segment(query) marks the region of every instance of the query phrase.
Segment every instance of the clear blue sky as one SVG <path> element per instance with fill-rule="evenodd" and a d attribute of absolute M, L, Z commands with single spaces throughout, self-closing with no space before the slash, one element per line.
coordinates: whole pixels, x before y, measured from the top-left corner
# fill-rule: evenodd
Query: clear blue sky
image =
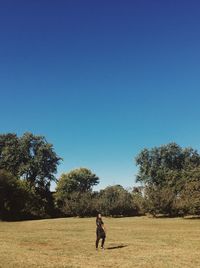
<path fill-rule="evenodd" d="M 102 179 L 99 188 L 116 183 L 126 187 L 134 184 L 137 170 L 133 158 L 145 147 L 157 146 L 173 141 L 183 146 L 191 146 L 200 150 L 200 1 L 169 0 L 165 1 L 123 0 L 65 0 L 38 0 L 30 1 L 0 0 L 0 133 L 14 132 L 20 135 L 27 131 L 46 136 L 47 140 L 53 144 L 56 151 L 64 160 L 58 169 L 58 174 L 82 166 L 90 168 Z"/>

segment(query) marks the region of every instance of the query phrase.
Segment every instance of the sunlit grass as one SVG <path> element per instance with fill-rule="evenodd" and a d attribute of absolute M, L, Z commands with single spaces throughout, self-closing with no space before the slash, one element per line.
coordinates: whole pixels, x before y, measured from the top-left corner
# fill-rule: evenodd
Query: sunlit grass
<path fill-rule="evenodd" d="M 72 218 L 34 221 L 18 222 L 0 222 L 0 267 L 83 267 L 169 267 L 196 267 L 200 267 L 200 220 L 184 219 L 152 219 L 144 217 L 137 218 L 104 218 L 107 230 L 106 250 L 95 251 L 95 218 L 86 219 Z"/>

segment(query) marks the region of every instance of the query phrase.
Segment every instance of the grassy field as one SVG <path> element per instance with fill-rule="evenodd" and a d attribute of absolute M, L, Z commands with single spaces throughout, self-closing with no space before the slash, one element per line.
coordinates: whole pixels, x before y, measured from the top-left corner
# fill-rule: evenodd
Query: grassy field
<path fill-rule="evenodd" d="M 152 219 L 144 217 L 136 217 L 134 218 L 117 218 L 119 219 L 107 218 L 104 219 L 107 229 L 107 239 L 105 249 L 96 251 L 94 246 L 95 240 L 95 218 L 81 219 L 75 218 L 32 221 L 9 223 L 11 222 L 0 222 L 0 267 L 59 267 L 148 267 L 181 267 L 195 268 L 200 267 L 200 220 L 178 219 Z"/>

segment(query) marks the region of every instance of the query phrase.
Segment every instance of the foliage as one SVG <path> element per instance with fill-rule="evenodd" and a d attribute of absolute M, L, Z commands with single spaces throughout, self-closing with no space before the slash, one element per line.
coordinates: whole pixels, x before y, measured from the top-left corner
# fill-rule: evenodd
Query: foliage
<path fill-rule="evenodd" d="M 78 216 L 82 217 L 87 216 L 93 216 L 97 215 L 97 206 L 96 206 L 98 198 L 97 200 L 95 193 L 89 192 L 83 192 L 85 193 L 77 192 L 72 192 L 69 196 L 62 201 L 62 205 L 60 205 L 60 208 L 62 212 L 65 216 Z"/>
<path fill-rule="evenodd" d="M 0 219 L 5 220 L 10 220 L 31 219 L 46 218 L 54 215 L 55 211 L 52 195 L 50 191 L 45 191 L 41 195 L 41 189 L 32 186 L 29 182 L 25 180 L 21 180 L 17 178 L 13 175 L 4 170 L 0 170 Z"/>
<path fill-rule="evenodd" d="M 170 143 L 170 144 L 148 150 L 149 149 L 145 149 L 136 157 L 136 163 L 139 167 L 139 173 L 136 179 L 144 185 L 145 201 L 145 205 L 146 211 L 155 215 L 158 214 L 163 214 L 172 216 L 190 214 L 200 214 L 199 200 L 200 194 L 199 188 L 200 178 L 200 156 L 197 151 L 191 148 L 182 148 L 174 143 Z"/>
<path fill-rule="evenodd" d="M 1 218 L 11 219 L 18 218 L 42 218 L 52 216 L 55 212 L 53 196 L 50 191 L 50 183 L 56 180 L 55 175 L 57 167 L 61 158 L 57 156 L 51 144 L 49 144 L 43 136 L 36 136 L 31 133 L 26 133 L 21 137 L 17 137 L 17 134 L 8 134 L 0 135 L 0 170 L 4 170 L 1 176 Z"/>
<path fill-rule="evenodd" d="M 99 178 L 88 169 L 84 168 L 76 169 L 68 173 L 62 174 L 58 181 L 55 196 L 57 205 L 65 215 L 70 216 L 79 216 L 90 215 L 94 214 L 95 208 L 94 203 L 94 196 L 95 196 L 92 192 L 92 187 L 98 184 Z"/>
<path fill-rule="evenodd" d="M 19 180 L 13 175 L 4 170 L 0 170 L 0 218 L 3 219 L 17 219 L 19 216 L 23 207 L 23 201 L 25 194 Z"/>
<path fill-rule="evenodd" d="M 62 174 L 57 184 L 57 194 L 64 197 L 69 194 L 75 192 L 86 192 L 91 191 L 93 186 L 97 185 L 99 182 L 99 178 L 88 169 L 84 168 L 79 168 L 81 169 L 77 169 L 70 171 L 72 172 Z"/>
<path fill-rule="evenodd" d="M 182 215 L 200 215 L 200 168 L 196 168 L 196 169 L 190 171 L 185 172 L 184 175 L 185 181 L 184 186 L 180 192 L 177 202 L 177 207 L 180 211 Z"/>
<path fill-rule="evenodd" d="M 200 156 L 197 151 L 191 148 L 186 148 L 184 149 L 175 143 L 170 143 L 170 144 L 157 147 L 149 150 L 147 149 L 142 150 L 140 154 L 136 158 L 136 163 L 139 167 L 139 172 L 137 177 L 137 181 L 140 182 L 150 184 L 157 184 L 159 185 L 165 183 L 167 178 L 169 178 L 165 176 L 166 173 L 174 171 L 177 172 L 184 170 L 190 170 L 200 166 Z"/>
<path fill-rule="evenodd" d="M 99 205 L 99 209 L 104 215 L 111 216 L 132 216 L 137 215 L 139 214 L 138 207 L 134 204 L 133 199 L 131 194 L 120 185 L 116 185 L 114 186 L 110 186 L 100 191 Z"/>
<path fill-rule="evenodd" d="M 44 188 L 50 186 L 51 181 L 55 181 L 55 174 L 57 170 L 57 166 L 61 158 L 57 156 L 53 149 L 53 146 L 47 142 L 43 136 L 36 136 L 31 133 L 26 133 L 21 137 L 19 137 L 15 134 L 10 134 L 0 135 L 0 169 L 4 169 L 8 171 L 19 178 L 25 179 L 35 186 Z"/>
<path fill-rule="evenodd" d="M 99 178 L 90 170 L 86 168 L 79 168 L 63 174 L 57 182 L 56 192 L 51 194 L 50 187 L 50 183 L 56 180 L 55 175 L 57 170 L 57 166 L 61 159 L 54 151 L 53 146 L 47 142 L 43 136 L 36 136 L 31 133 L 26 133 L 21 137 L 11 133 L 0 135 L 0 219 L 7 220 L 30 219 L 64 216 L 93 216 L 100 212 L 105 215 L 110 216 L 126 216 L 143 215 L 147 212 L 154 215 L 163 214 L 169 216 L 200 215 L 200 156 L 198 152 L 191 148 L 182 148 L 175 143 L 172 143 L 155 148 L 142 150 L 136 159 L 136 163 L 139 167 L 137 181 L 141 183 L 141 187 L 135 187 L 130 191 L 126 190 L 120 185 L 109 186 L 99 192 L 94 192 L 93 187 L 99 183 Z"/>
<path fill-rule="evenodd" d="M 148 212 L 154 215 L 162 214 L 170 216 L 176 215 L 175 204 L 176 196 L 170 187 L 150 186 L 145 188 L 145 207 L 147 211 Z"/>
<path fill-rule="evenodd" d="M 136 208 L 137 206 L 138 214 L 140 215 L 144 215 L 146 210 L 145 206 L 144 191 L 144 187 L 140 186 L 138 187 L 133 187 L 132 191 L 131 192 L 132 197 L 134 205 L 135 205 Z"/>

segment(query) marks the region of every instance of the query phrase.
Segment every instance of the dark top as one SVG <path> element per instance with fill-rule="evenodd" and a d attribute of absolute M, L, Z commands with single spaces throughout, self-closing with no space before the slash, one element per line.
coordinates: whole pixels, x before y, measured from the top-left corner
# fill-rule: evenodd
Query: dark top
<path fill-rule="evenodd" d="M 96 224 L 98 229 L 104 229 L 102 227 L 104 223 L 103 222 L 101 218 L 97 218 L 99 219 L 96 219 Z"/>
<path fill-rule="evenodd" d="M 105 232 L 103 228 L 104 223 L 103 223 L 102 219 L 96 219 L 97 232 L 97 236 L 101 237 L 105 237 Z"/>

